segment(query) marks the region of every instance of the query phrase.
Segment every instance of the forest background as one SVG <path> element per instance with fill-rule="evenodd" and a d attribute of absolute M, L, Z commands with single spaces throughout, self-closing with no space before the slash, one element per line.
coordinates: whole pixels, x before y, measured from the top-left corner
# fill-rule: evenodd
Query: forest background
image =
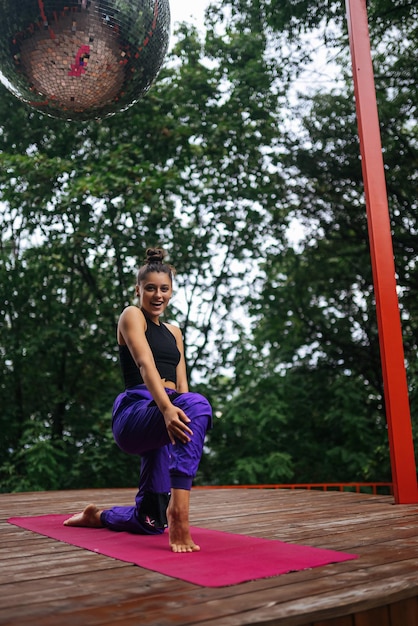
<path fill-rule="evenodd" d="M 140 462 L 118 450 L 110 431 L 111 404 L 122 386 L 115 341 L 115 324 L 123 307 L 134 302 L 135 271 L 149 245 L 163 245 L 177 269 L 175 295 L 167 317 L 183 329 L 192 388 L 206 394 L 214 406 L 215 420 L 196 482 L 200 484 L 245 484 L 291 482 L 391 481 L 376 318 L 344 2 L 333 0 L 216 0 L 207 10 L 204 34 L 188 23 L 181 25 L 162 72 L 145 99 L 125 112 L 98 122 L 68 123 L 38 115 L 0 88 L 0 305 L 2 322 L 0 328 L 0 491 L 135 486 Z M 416 0 L 369 0 L 368 9 L 413 424 L 418 425 L 418 337 L 417 204 L 418 4 Z M 332 81 L 316 67 L 318 55 L 332 63 Z M 288 236 L 298 224 L 298 239 Z"/>

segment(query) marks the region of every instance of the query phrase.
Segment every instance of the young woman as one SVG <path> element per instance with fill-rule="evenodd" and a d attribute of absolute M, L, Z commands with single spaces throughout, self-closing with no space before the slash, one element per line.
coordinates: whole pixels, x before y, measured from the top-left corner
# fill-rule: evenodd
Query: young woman
<path fill-rule="evenodd" d="M 173 552 L 192 552 L 200 550 L 190 535 L 189 516 L 190 490 L 201 458 L 206 431 L 212 424 L 212 409 L 206 398 L 197 393 L 189 392 L 181 331 L 175 326 L 159 321 L 172 296 L 174 269 L 164 262 L 164 251 L 158 248 L 150 248 L 144 265 L 138 271 L 136 289 L 140 307 L 129 306 L 121 313 L 117 331 L 120 359 L 126 390 L 116 398 L 113 409 L 112 431 L 118 446 L 127 453 L 141 455 L 141 471 L 138 492 L 135 499 L 135 505 L 101 510 L 92 504 L 63 523 L 69 526 L 105 527 L 117 531 L 124 531 L 141 534 L 161 534 L 168 525 L 170 547 Z"/>

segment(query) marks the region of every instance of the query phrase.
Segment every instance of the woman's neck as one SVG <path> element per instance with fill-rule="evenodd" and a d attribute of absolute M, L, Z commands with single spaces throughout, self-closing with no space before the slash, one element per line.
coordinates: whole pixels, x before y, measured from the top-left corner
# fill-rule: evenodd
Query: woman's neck
<path fill-rule="evenodd" d="M 149 320 L 153 323 L 157 325 L 160 325 L 159 315 L 157 316 L 153 316 L 151 315 L 141 307 L 141 310 L 147 320 Z"/>

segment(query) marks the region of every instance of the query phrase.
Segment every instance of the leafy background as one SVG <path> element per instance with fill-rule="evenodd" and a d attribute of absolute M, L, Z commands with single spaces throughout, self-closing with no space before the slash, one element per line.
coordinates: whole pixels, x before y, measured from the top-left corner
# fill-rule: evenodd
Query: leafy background
<path fill-rule="evenodd" d="M 216 1 L 207 9 L 204 34 L 188 23 L 180 24 L 167 63 L 146 98 L 122 114 L 98 122 L 68 123 L 38 115 L 1 88 L 0 109 L 0 324 L 0 488 L 2 492 L 135 485 L 140 461 L 117 450 L 110 432 L 110 410 L 121 385 L 115 338 L 117 318 L 124 306 L 134 301 L 135 270 L 149 245 L 163 245 L 177 269 L 176 292 L 168 317 L 183 328 L 192 387 L 210 397 L 216 417 L 196 481 L 201 484 L 238 484 L 288 482 L 383 481 L 391 478 L 374 298 L 346 24 L 342 3 L 301 0 Z M 410 0 L 372 0 L 368 8 L 413 423 L 418 421 L 417 396 L 418 279 L 417 272 L 417 3 Z M 317 55 L 328 59 L 331 74 L 322 77 Z M 297 223 L 299 236 L 290 236 Z"/>

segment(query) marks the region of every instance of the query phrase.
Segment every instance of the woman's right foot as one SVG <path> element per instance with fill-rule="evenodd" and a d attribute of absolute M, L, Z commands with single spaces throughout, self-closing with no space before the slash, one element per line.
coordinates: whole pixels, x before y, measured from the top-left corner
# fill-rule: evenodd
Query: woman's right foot
<path fill-rule="evenodd" d="M 190 491 L 174 489 L 172 491 L 170 503 L 167 510 L 169 537 L 169 542 L 171 550 L 176 553 L 195 552 L 200 551 L 200 547 L 193 540 L 190 533 L 189 516 L 189 503 Z"/>

